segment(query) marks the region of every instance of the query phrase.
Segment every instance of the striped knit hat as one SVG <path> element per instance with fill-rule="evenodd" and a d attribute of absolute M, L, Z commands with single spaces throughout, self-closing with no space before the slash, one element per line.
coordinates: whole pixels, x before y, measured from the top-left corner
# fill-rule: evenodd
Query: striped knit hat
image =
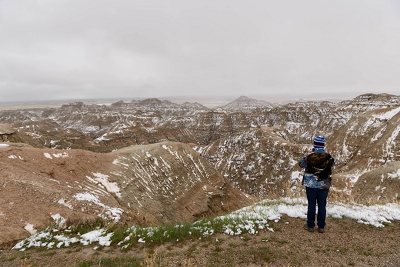
<path fill-rule="evenodd" d="M 314 148 L 324 148 L 325 144 L 325 140 L 323 136 L 316 136 L 314 140 Z"/>

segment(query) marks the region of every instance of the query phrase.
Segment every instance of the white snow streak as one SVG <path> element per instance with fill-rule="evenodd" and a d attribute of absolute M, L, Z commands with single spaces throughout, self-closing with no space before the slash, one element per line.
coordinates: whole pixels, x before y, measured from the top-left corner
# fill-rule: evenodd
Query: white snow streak
<path fill-rule="evenodd" d="M 388 178 L 393 179 L 400 179 L 400 169 L 396 169 L 398 170 L 392 173 L 388 173 Z"/>
<path fill-rule="evenodd" d="M 400 107 L 398 107 L 396 108 L 384 113 L 378 114 L 373 115 L 372 117 L 377 118 L 383 120 L 389 120 L 393 117 L 399 112 L 400 112 Z"/>
<path fill-rule="evenodd" d="M 109 176 L 104 174 L 98 173 L 94 173 L 92 174 L 96 177 L 95 178 L 87 177 L 89 180 L 91 179 L 102 184 L 106 189 L 107 191 L 111 193 L 115 193 L 117 197 L 121 198 L 120 188 L 119 188 L 117 183 L 115 182 L 109 182 L 108 180 Z"/>

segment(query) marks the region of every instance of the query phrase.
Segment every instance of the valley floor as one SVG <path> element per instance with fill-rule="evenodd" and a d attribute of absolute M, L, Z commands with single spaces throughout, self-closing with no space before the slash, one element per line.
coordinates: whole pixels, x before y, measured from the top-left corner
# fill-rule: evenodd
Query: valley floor
<path fill-rule="evenodd" d="M 149 244 L 139 244 L 133 249 L 123 252 L 116 246 L 95 248 L 95 246 L 86 246 L 78 245 L 63 249 L 32 248 L 22 252 L 17 250 L 5 249 L 0 252 L 0 266 L 74 266 L 78 267 L 91 266 L 270 266 L 309 266 L 379 266 L 383 267 L 400 266 L 400 221 L 394 221 L 384 227 L 377 227 L 358 223 L 354 220 L 345 218 L 341 219 L 327 218 L 326 232 L 322 234 L 317 232 L 311 233 L 303 229 L 304 219 L 292 218 L 284 215 L 278 222 L 269 222 L 275 231 L 262 231 L 257 235 L 244 234 L 237 236 L 231 236 L 223 234 L 216 234 L 202 240 L 167 243 L 160 246 L 156 246 Z"/>

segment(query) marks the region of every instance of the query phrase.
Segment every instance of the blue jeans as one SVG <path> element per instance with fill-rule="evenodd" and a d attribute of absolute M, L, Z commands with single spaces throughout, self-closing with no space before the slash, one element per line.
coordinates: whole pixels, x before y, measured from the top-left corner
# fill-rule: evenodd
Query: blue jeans
<path fill-rule="evenodd" d="M 308 201 L 307 220 L 307 226 L 313 228 L 315 225 L 316 209 L 316 205 L 318 205 L 317 224 L 319 229 L 320 228 L 324 228 L 326 224 L 325 222 L 326 216 L 326 209 L 327 199 L 329 191 L 329 189 L 324 189 L 312 188 L 306 187 L 306 192 Z"/>

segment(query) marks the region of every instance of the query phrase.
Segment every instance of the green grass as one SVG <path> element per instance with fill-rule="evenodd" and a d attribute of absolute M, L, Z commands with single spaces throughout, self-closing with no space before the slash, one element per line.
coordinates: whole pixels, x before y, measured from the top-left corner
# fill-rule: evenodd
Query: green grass
<path fill-rule="evenodd" d="M 86 261 L 82 262 L 80 265 L 79 263 L 79 267 L 88 267 L 92 266 L 93 262 L 91 261 Z"/>
<path fill-rule="evenodd" d="M 241 235 L 244 233 L 253 234 L 258 234 L 258 229 L 263 229 L 267 226 L 270 227 L 264 219 L 260 221 L 252 218 L 238 217 L 228 215 L 212 218 L 206 218 L 192 223 L 170 224 L 166 224 L 155 227 L 135 226 L 128 227 L 116 225 L 99 217 L 93 220 L 78 221 L 63 230 L 56 228 L 48 228 L 40 233 L 34 243 L 28 240 L 23 241 L 22 247 L 26 249 L 29 244 L 36 244 L 38 250 L 44 250 L 61 246 L 71 246 L 71 253 L 75 246 L 80 248 L 80 236 L 95 230 L 103 230 L 102 236 L 108 235 L 111 245 L 120 247 L 122 251 L 126 251 L 132 248 L 137 248 L 150 247 L 170 242 L 175 245 L 187 240 L 197 240 L 206 241 L 216 233 L 224 233 L 230 235 Z M 241 236 L 242 241 L 250 240 L 249 235 Z M 67 242 L 63 243 L 58 239 L 61 234 Z M 53 226 L 58 227 L 58 223 Z"/>
<path fill-rule="evenodd" d="M 4 260 L 1 261 L 5 262 L 3 261 L 10 261 L 8 262 L 14 261 L 17 257 L 18 256 L 13 256 Z"/>
<path fill-rule="evenodd" d="M 222 252 L 223 250 L 223 248 L 219 246 L 216 246 L 214 250 L 216 252 Z"/>
<path fill-rule="evenodd" d="M 16 247 L 26 249 L 31 246 L 35 246 L 43 249 L 72 246 L 71 251 L 74 246 L 81 246 L 80 241 L 84 241 L 81 236 L 95 230 L 102 230 L 101 236 L 107 236 L 107 241 L 111 241 L 111 246 L 118 246 L 124 251 L 134 248 L 150 247 L 168 242 L 175 244 L 188 240 L 207 240 L 216 233 L 224 233 L 233 236 L 241 236 L 243 241 L 251 240 L 248 235 L 242 236 L 243 233 L 247 233 L 251 235 L 256 235 L 259 231 L 267 228 L 272 229 L 271 225 L 266 220 L 259 216 L 250 215 L 247 217 L 242 215 L 238 216 L 233 213 L 224 216 L 220 216 L 212 218 L 205 218 L 194 223 L 166 224 L 155 227 L 135 226 L 119 226 L 110 221 L 105 220 L 99 217 L 92 220 L 69 222 L 61 221 L 49 223 L 46 229 L 30 239 L 23 240 Z M 260 204 L 265 206 L 276 205 L 277 201 L 265 201 Z M 60 224 L 63 224 L 62 230 Z"/>
<path fill-rule="evenodd" d="M 261 247 L 248 249 L 246 253 L 252 257 L 254 262 L 262 261 L 269 262 L 270 262 L 273 256 L 273 255 L 269 247 L 265 246 L 263 246 Z"/>
<path fill-rule="evenodd" d="M 185 223 L 176 225 L 170 224 L 163 225 L 156 227 L 146 227 L 134 226 L 127 228 L 120 228 L 110 229 L 106 231 L 114 233 L 111 239 L 114 244 L 117 243 L 125 249 L 137 246 L 138 243 L 147 244 L 154 244 L 156 245 L 168 242 L 176 243 L 187 240 L 203 240 L 208 238 L 215 233 L 225 233 L 228 228 L 232 235 L 238 235 L 246 232 L 245 225 L 251 224 L 256 225 L 252 228 L 257 228 L 257 222 L 254 222 L 248 219 L 243 219 L 239 220 L 230 218 L 222 217 L 223 218 L 205 219 L 192 223 Z M 251 238 L 246 236 L 242 238 L 245 242 Z"/>
<path fill-rule="evenodd" d="M 103 219 L 99 217 L 95 218 L 97 219 L 91 220 L 87 220 L 80 222 L 74 224 L 69 226 L 68 229 L 71 234 L 81 234 L 79 235 L 85 234 L 91 231 L 98 229 L 103 228 L 108 225 L 108 222 Z"/>
<path fill-rule="evenodd" d="M 105 258 L 101 259 L 98 261 L 94 262 L 90 260 L 81 262 L 78 266 L 81 267 L 90 267 L 94 266 L 111 267 L 136 267 L 147 266 L 142 264 L 146 262 L 146 259 L 141 259 L 134 257 L 116 257 L 114 258 Z"/>

